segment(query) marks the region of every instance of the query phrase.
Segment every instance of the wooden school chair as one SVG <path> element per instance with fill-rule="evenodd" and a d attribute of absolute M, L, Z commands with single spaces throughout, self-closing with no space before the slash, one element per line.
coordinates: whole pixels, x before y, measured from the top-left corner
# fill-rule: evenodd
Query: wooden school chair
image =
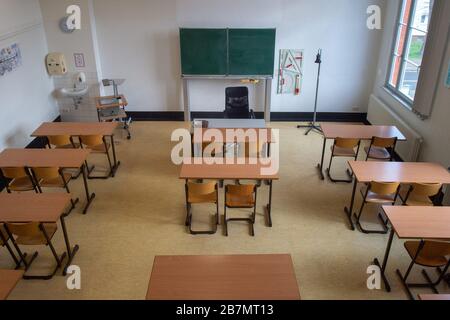
<path fill-rule="evenodd" d="M 72 137 L 69 135 L 59 135 L 55 136 L 47 136 L 47 144 L 50 149 L 54 148 L 57 149 L 70 149 L 79 148 L 80 144 L 74 142 Z"/>
<path fill-rule="evenodd" d="M 397 137 L 390 138 L 372 137 L 371 143 L 369 147 L 365 147 L 364 149 L 367 155 L 366 161 L 370 159 L 386 161 L 392 161 L 394 157 L 395 148 L 397 143 Z"/>
<path fill-rule="evenodd" d="M 431 198 L 437 195 L 441 192 L 442 188 L 442 184 L 429 184 L 415 183 L 410 186 L 405 198 L 403 201 L 403 205 L 412 206 L 435 206 Z"/>
<path fill-rule="evenodd" d="M 56 223 L 43 223 L 32 222 L 28 223 L 9 223 L 5 225 L 5 228 L 14 245 L 14 246 L 25 266 L 25 271 L 29 270 L 33 262 L 38 255 L 37 250 L 27 262 L 26 258 L 26 254 L 23 253 L 19 246 L 48 246 L 50 249 L 57 263 L 57 264 L 53 272 L 47 275 L 24 275 L 24 279 L 33 279 L 48 280 L 53 277 L 61 266 L 66 254 L 64 252 L 60 257 L 57 253 L 51 241 L 57 231 L 57 227 Z"/>
<path fill-rule="evenodd" d="M 353 180 L 353 174 L 351 174 L 349 169 L 346 171 L 350 178 L 349 180 L 335 179 L 331 176 L 331 172 L 332 162 L 335 157 L 353 158 L 356 162 L 358 156 L 361 143 L 359 139 L 341 138 L 336 138 L 332 147 L 331 148 L 331 156 L 329 166 L 327 170 L 327 174 L 329 179 L 333 182 L 340 182 L 351 183 Z"/>
<path fill-rule="evenodd" d="M 111 159 L 109 152 L 111 145 L 106 140 L 104 136 L 100 135 L 89 135 L 87 136 L 79 136 L 82 149 L 83 148 L 89 149 L 95 154 L 105 154 L 107 157 L 110 169 L 109 174 L 102 176 L 91 176 L 91 172 L 94 170 L 95 166 L 89 167 L 87 161 L 85 163 L 88 170 L 88 179 L 106 179 L 112 176 L 113 171 Z"/>
<path fill-rule="evenodd" d="M 397 273 L 408 294 L 410 299 L 414 299 L 410 289 L 414 287 L 421 288 L 430 288 L 437 294 L 439 293 L 436 287 L 445 279 L 450 264 L 450 260 L 446 257 L 450 256 L 450 243 L 446 242 L 430 241 L 407 241 L 404 245 L 409 255 L 412 260 L 404 277 L 398 269 Z M 415 264 L 426 267 L 437 268 L 439 273 L 438 278 L 434 283 L 424 268 L 422 274 L 428 283 L 407 283 L 407 280 Z M 443 267 L 443 270 L 439 269 Z"/>
<path fill-rule="evenodd" d="M 35 168 L 31 168 L 31 171 L 35 179 L 36 184 L 38 189 L 41 194 L 43 192 L 41 188 L 55 188 L 64 189 L 70 195 L 70 190 L 68 184 L 72 180 L 72 175 L 69 173 L 65 173 L 61 168 L 55 167 L 37 167 Z M 79 200 L 78 198 L 74 200 L 71 198 L 71 209 L 64 215 L 68 215 L 75 207 Z"/>
<path fill-rule="evenodd" d="M 6 248 L 14 261 L 16 265 L 16 268 L 19 268 L 21 263 L 17 258 L 8 242 L 10 239 L 10 238 L 5 229 L 3 224 L 0 224 L 0 247 L 6 247 Z"/>
<path fill-rule="evenodd" d="M 75 149 L 80 148 L 80 144 L 75 142 L 74 142 L 73 138 L 69 135 L 58 135 L 54 136 L 47 136 L 47 144 L 48 148 L 53 149 Z M 74 174 L 73 175 L 74 178 L 78 178 L 81 174 L 81 170 L 76 170 Z M 70 170 L 63 170 L 65 171 L 69 171 Z M 73 171 L 71 168 L 70 171 Z"/>
<path fill-rule="evenodd" d="M 251 228 L 251 235 L 255 237 L 254 227 L 256 216 L 257 190 L 257 186 L 253 184 L 251 185 L 227 185 L 225 188 L 224 218 L 225 228 L 225 233 L 228 237 L 228 222 L 235 221 L 244 221 L 249 223 Z M 227 208 L 234 209 L 249 209 L 253 208 L 253 212 L 250 218 L 227 218 Z"/>
<path fill-rule="evenodd" d="M 213 142 L 203 142 L 201 145 L 201 151 L 200 149 L 201 154 L 200 157 L 204 157 L 205 149 L 210 146 L 210 148 L 214 148 L 214 149 L 211 153 L 211 157 L 214 158 L 221 158 L 225 156 L 226 152 L 226 145 L 225 143 Z M 194 134 L 191 133 L 191 141 L 192 155 L 195 156 L 195 148 L 196 144 L 194 143 Z M 216 150 L 221 150 L 221 152 L 216 152 Z"/>
<path fill-rule="evenodd" d="M 368 230 L 363 228 L 360 222 L 361 217 L 366 204 L 370 203 L 378 205 L 384 205 L 389 204 L 394 205 L 398 197 L 400 188 L 400 184 L 395 182 L 391 183 L 371 182 L 366 186 L 361 189 L 361 193 L 363 197 L 363 201 L 358 214 L 356 217 L 356 225 L 360 228 L 361 232 L 368 234 L 386 234 L 388 230 L 386 226 L 387 222 L 386 223 L 379 213 L 377 217 L 381 220 L 384 231 L 372 230 Z"/>
<path fill-rule="evenodd" d="M 246 163 L 250 165 L 250 159 L 254 159 L 258 160 L 258 159 L 267 157 L 267 150 L 268 149 L 264 150 L 265 144 L 264 142 L 259 141 L 259 138 L 257 143 L 246 141 L 248 142 L 236 144 L 239 146 L 235 149 L 237 152 L 236 156 L 238 157 L 242 157 L 244 158 Z M 259 188 L 262 184 L 262 181 L 258 180 L 254 181 Z M 236 180 L 235 183 L 239 185 L 241 182 L 240 180 Z"/>
<path fill-rule="evenodd" d="M 186 220 L 186 224 L 189 228 L 190 233 L 194 235 L 205 234 L 215 234 L 217 231 L 217 227 L 220 223 L 219 218 L 218 189 L 218 183 L 215 181 L 200 183 L 187 181 L 185 185 L 186 205 L 187 215 Z M 197 231 L 192 229 L 192 218 L 193 216 L 192 205 L 196 204 L 216 204 L 216 221 L 212 230 L 208 231 Z"/>
<path fill-rule="evenodd" d="M 13 191 L 16 192 L 34 191 L 38 194 L 38 190 L 30 173 L 28 169 L 23 167 L 18 168 L 12 167 L 14 168 L 1 168 L 0 172 L 3 178 L 10 180 L 6 187 L 7 192 L 10 193 Z"/>

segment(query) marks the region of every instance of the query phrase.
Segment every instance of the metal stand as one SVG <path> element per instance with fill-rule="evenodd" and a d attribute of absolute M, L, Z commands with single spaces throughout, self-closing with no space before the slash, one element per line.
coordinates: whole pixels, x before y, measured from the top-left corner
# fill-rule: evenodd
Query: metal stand
<path fill-rule="evenodd" d="M 125 81 L 125 79 L 103 79 L 102 82 L 105 87 L 113 85 L 113 93 L 115 98 L 119 103 L 119 105 L 123 103 L 122 101 L 122 97 L 119 93 L 118 86 L 123 84 Z M 132 118 L 127 116 L 127 117 L 119 120 L 123 123 L 123 128 L 127 133 L 127 139 L 130 140 L 131 138 L 130 125 L 132 122 Z M 125 112 L 125 104 L 123 104 L 123 108 Z"/>
<path fill-rule="evenodd" d="M 321 58 L 322 53 L 322 49 L 319 49 L 319 51 L 317 55 L 315 63 L 318 64 L 318 72 L 316 89 L 315 102 L 314 112 L 313 117 L 313 121 L 311 122 L 307 125 L 298 125 L 297 128 L 306 128 L 308 129 L 305 134 L 306 135 L 307 135 L 312 131 L 314 130 L 321 134 L 323 134 L 323 132 L 320 126 L 316 124 L 317 120 L 317 110 L 318 96 L 320 80 L 320 75 L 322 59 Z"/>

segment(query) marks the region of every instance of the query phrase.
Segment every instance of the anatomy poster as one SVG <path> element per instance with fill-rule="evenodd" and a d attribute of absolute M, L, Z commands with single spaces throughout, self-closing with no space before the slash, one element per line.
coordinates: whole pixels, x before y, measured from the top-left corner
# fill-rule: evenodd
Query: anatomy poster
<path fill-rule="evenodd" d="M 278 94 L 290 94 L 299 95 L 301 91 L 303 76 L 303 58 L 304 60 L 303 50 L 287 49 L 281 49 L 280 52 L 279 64 L 278 85 Z"/>
<path fill-rule="evenodd" d="M 22 61 L 21 53 L 18 44 L 14 44 L 12 45 L 7 47 L 0 50 L 0 76 L 3 76 L 6 72 L 11 72 L 16 69 L 21 65 Z"/>

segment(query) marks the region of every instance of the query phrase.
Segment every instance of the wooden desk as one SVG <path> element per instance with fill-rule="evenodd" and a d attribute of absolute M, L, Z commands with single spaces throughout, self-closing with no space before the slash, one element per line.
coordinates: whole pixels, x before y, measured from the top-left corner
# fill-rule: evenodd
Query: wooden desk
<path fill-rule="evenodd" d="M 147 295 L 148 300 L 248 300 L 301 300 L 293 266 L 291 255 L 233 255 L 231 256 L 159 256 L 155 257 Z"/>
<path fill-rule="evenodd" d="M 242 130 L 246 136 L 246 141 L 257 141 L 252 138 L 252 134 L 248 133 L 250 132 L 255 133 L 258 140 L 259 140 L 261 134 L 266 143 L 272 143 L 276 142 L 273 137 L 271 128 L 228 128 L 219 128 L 215 129 L 207 128 L 209 129 L 203 128 L 195 128 L 193 132 L 198 134 L 194 134 L 194 138 L 193 143 L 208 142 L 213 142 L 213 138 L 205 137 L 205 134 L 212 134 L 212 132 L 216 130 L 220 131 L 222 139 L 217 140 L 214 142 L 223 143 L 234 143 L 238 142 L 236 137 L 229 139 L 227 135 L 227 130 Z"/>
<path fill-rule="evenodd" d="M 355 194 L 358 182 L 363 183 L 369 183 L 373 181 L 380 182 L 397 182 L 402 184 L 421 183 L 435 183 L 450 184 L 450 174 L 447 169 L 440 165 L 434 163 L 412 162 L 386 162 L 364 161 L 349 161 L 349 165 L 353 172 L 355 177 L 350 206 L 350 207 L 343 208 L 347 215 L 351 229 L 355 231 L 355 229 L 352 219 Z"/>
<path fill-rule="evenodd" d="M 32 133 L 31 137 L 42 137 L 62 135 L 78 136 L 85 135 L 92 135 L 113 136 L 114 132 L 118 125 L 118 122 L 100 122 L 102 123 L 94 122 L 51 122 L 49 123 L 44 123 L 37 129 Z"/>
<path fill-rule="evenodd" d="M 265 120 L 261 119 L 194 119 L 194 121 L 208 121 L 208 128 L 225 129 L 241 128 L 246 129 L 254 128 L 255 129 L 261 128 L 266 128 L 266 124 Z"/>
<path fill-rule="evenodd" d="M 0 300 L 6 300 L 19 281 L 21 280 L 24 273 L 23 271 L 19 270 L 0 270 Z"/>
<path fill-rule="evenodd" d="M 71 265 L 73 259 L 79 248 L 78 245 L 71 247 L 64 218 L 64 211 L 71 203 L 71 195 L 64 193 L 48 193 L 44 194 L 22 193 L 8 194 L 0 193 L 0 223 L 25 223 L 29 222 L 50 223 L 56 223 L 60 221 L 64 236 L 68 259 L 62 275 L 66 275 L 67 268 Z"/>
<path fill-rule="evenodd" d="M 319 174 L 321 179 L 324 180 L 323 167 L 324 158 L 327 140 L 329 139 L 344 138 L 356 139 L 365 140 L 371 140 L 374 136 L 378 137 L 389 138 L 397 137 L 398 141 L 406 141 L 406 137 L 394 126 L 383 126 L 363 125 L 343 124 L 339 124 L 325 123 L 321 125 L 323 132 L 323 147 L 320 164 L 318 164 Z"/>
<path fill-rule="evenodd" d="M 83 149 L 6 149 L 0 153 L 0 168 L 11 167 L 54 167 L 75 169 L 79 169 L 82 171 L 87 201 L 83 212 L 86 213 L 91 203 L 95 197 L 95 193 L 90 194 L 88 186 L 85 162 L 91 150 Z"/>
<path fill-rule="evenodd" d="M 269 202 L 265 207 L 267 212 L 268 226 L 273 227 L 272 218 L 272 198 L 273 180 L 279 180 L 279 174 L 269 175 L 264 175 L 261 173 L 264 166 L 259 163 L 254 165 L 252 164 L 214 164 L 210 165 L 205 163 L 199 164 L 195 164 L 193 159 L 191 164 L 189 164 L 185 161 L 181 168 L 179 178 L 184 180 L 197 179 L 222 180 L 254 180 L 269 181 Z"/>
<path fill-rule="evenodd" d="M 396 233 L 399 239 L 413 239 L 446 240 L 450 240 L 450 207 L 424 207 L 402 206 L 383 206 L 384 211 L 392 226 L 392 227 L 382 265 L 376 257 L 373 263 L 380 267 L 385 287 L 388 292 L 391 290 L 385 272 L 394 236 Z"/>
<path fill-rule="evenodd" d="M 420 296 L 419 294 L 419 299 L 423 301 L 450 301 L 450 294 L 421 294 Z"/>
<path fill-rule="evenodd" d="M 90 122 L 52 122 L 50 123 L 44 123 L 37 129 L 33 132 L 32 137 L 43 137 L 63 135 L 68 135 L 73 137 L 77 137 L 85 135 L 98 135 L 108 137 L 110 137 L 114 164 L 110 174 L 114 177 L 117 170 L 120 165 L 120 161 L 117 161 L 114 139 L 114 131 L 118 126 L 118 122 L 100 122 L 96 123 Z"/>

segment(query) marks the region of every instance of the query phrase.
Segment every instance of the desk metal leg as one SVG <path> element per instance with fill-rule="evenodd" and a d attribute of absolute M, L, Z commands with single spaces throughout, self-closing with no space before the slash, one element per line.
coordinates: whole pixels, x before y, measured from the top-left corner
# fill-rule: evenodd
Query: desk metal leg
<path fill-rule="evenodd" d="M 355 197 L 357 185 L 358 185 L 358 181 L 355 179 L 354 178 L 354 182 L 352 194 L 350 206 L 350 208 L 346 207 L 345 206 L 344 210 L 347 216 L 349 222 L 350 228 L 353 232 L 355 229 L 355 227 L 352 220 L 352 215 L 354 204 Z"/>
<path fill-rule="evenodd" d="M 273 182 L 271 179 L 269 182 L 269 202 L 266 206 L 265 208 L 267 212 L 267 224 L 269 227 L 273 227 L 271 212 L 272 206 L 272 192 Z"/>
<path fill-rule="evenodd" d="M 65 217 L 61 216 L 60 220 L 64 236 L 66 247 L 68 259 L 67 263 L 63 270 L 63 276 L 66 276 L 68 267 L 70 266 L 76 254 L 79 249 L 79 245 L 76 245 L 72 248 L 70 244 L 68 235 L 65 223 L 64 218 Z"/>
<path fill-rule="evenodd" d="M 327 140 L 325 136 L 323 139 L 323 147 L 321 159 L 321 163 L 317 165 L 317 167 L 319 171 L 319 175 L 321 180 L 324 180 L 325 178 L 323 172 L 323 165 L 325 153 L 326 144 Z"/>
<path fill-rule="evenodd" d="M 114 164 L 112 169 L 111 172 L 111 176 L 114 177 L 118 168 L 120 165 L 121 164 L 120 161 L 117 161 L 117 157 L 115 147 L 114 141 L 114 137 L 112 134 L 110 138 L 111 139 L 111 143 L 112 147 L 113 155 Z"/>
<path fill-rule="evenodd" d="M 392 228 L 387 245 L 383 261 L 383 262 L 382 266 L 377 258 L 374 259 L 374 264 L 380 267 L 381 273 L 382 278 L 385 285 L 385 288 L 387 292 L 391 292 L 391 288 L 388 280 L 385 273 L 386 271 L 387 264 L 391 248 L 395 232 L 393 228 Z"/>
<path fill-rule="evenodd" d="M 95 197 L 96 196 L 95 193 L 90 194 L 88 184 L 87 173 L 87 169 L 86 165 L 82 165 L 81 169 L 83 176 L 84 185 L 86 194 L 87 202 L 84 208 L 83 213 L 84 214 L 86 214 L 89 207 L 91 203 Z"/>

